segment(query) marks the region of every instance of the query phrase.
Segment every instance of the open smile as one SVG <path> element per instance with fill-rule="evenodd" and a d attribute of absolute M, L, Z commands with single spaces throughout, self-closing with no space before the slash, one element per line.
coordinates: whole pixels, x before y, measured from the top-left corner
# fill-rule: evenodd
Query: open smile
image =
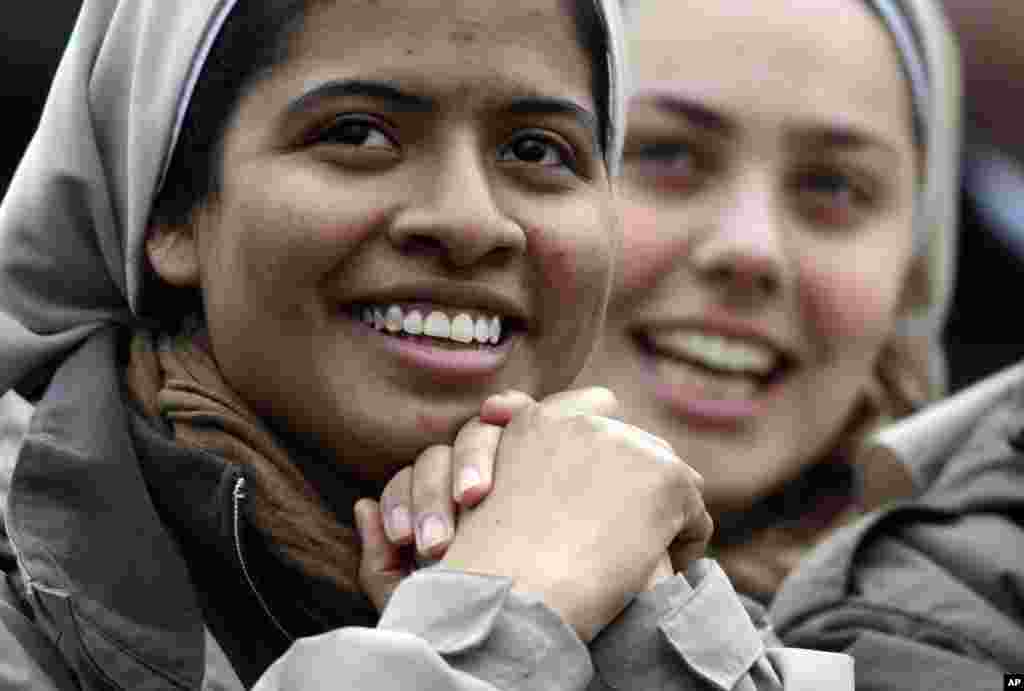
<path fill-rule="evenodd" d="M 723 333 L 694 326 L 670 328 L 655 328 L 633 331 L 633 338 L 647 365 L 647 374 L 658 398 L 684 417 L 705 424 L 736 425 L 752 419 L 761 413 L 767 400 L 796 365 L 796 361 L 789 353 L 764 340 Z"/>
<path fill-rule="evenodd" d="M 523 320 L 484 309 L 468 309 L 427 302 L 404 301 L 385 303 L 360 302 L 349 305 L 349 314 L 373 340 L 407 366 L 427 370 L 439 376 L 476 377 L 494 374 L 507 362 L 521 333 L 525 330 Z"/>

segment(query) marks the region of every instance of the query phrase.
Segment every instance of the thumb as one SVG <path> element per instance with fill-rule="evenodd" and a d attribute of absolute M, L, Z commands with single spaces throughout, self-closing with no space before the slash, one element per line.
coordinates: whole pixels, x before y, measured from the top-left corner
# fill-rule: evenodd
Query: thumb
<path fill-rule="evenodd" d="M 510 390 L 503 393 L 494 395 L 485 400 L 481 407 L 480 417 L 482 422 L 493 425 L 504 426 L 508 424 L 514 416 L 535 403 L 534 399 L 526 393 L 514 390 Z"/>
<path fill-rule="evenodd" d="M 393 544 L 387 539 L 378 502 L 365 498 L 358 501 L 354 508 L 356 526 L 362 542 L 362 553 L 359 571 L 360 585 L 379 612 L 383 611 L 392 593 L 400 583 L 411 571 L 400 547 Z"/>

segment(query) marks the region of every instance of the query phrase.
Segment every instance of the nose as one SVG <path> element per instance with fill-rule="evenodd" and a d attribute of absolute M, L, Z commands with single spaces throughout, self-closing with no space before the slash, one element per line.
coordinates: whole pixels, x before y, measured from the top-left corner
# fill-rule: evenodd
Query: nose
<path fill-rule="evenodd" d="M 758 172 L 736 180 L 731 194 L 724 194 L 720 211 L 706 230 L 695 238 L 691 249 L 690 262 L 701 279 L 722 292 L 723 296 L 733 300 L 760 302 L 777 296 L 785 289 L 788 279 L 785 228 L 785 212 L 769 177 Z"/>
<path fill-rule="evenodd" d="M 503 212 L 496 201 L 487 168 L 471 136 L 454 137 L 446 152 L 438 157 L 439 163 L 423 176 L 422 185 L 425 192 L 396 216 L 390 229 L 390 240 L 403 253 L 436 255 L 457 268 L 465 268 L 480 262 L 523 253 L 526 248 L 526 235 L 519 223 Z"/>

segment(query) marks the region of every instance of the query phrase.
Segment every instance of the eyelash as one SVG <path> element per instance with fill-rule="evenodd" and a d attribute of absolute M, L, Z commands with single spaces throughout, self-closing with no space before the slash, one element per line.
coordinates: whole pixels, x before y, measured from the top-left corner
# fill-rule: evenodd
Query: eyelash
<path fill-rule="evenodd" d="M 516 133 L 510 142 L 499 148 L 498 153 L 499 161 L 504 160 L 505 155 L 514 151 L 515 147 L 525 142 L 536 142 L 548 147 L 545 158 L 548 152 L 554 151 L 559 160 L 556 164 L 547 164 L 518 158 L 516 162 L 532 165 L 539 165 L 545 168 L 558 168 L 563 167 L 575 173 L 579 173 L 577 157 L 572 147 L 560 139 L 544 131 L 532 129 Z"/>
<path fill-rule="evenodd" d="M 816 165 L 811 162 L 788 177 L 787 187 L 796 197 L 798 206 L 816 222 L 822 225 L 846 226 L 855 224 L 861 214 L 879 206 L 882 196 L 881 184 L 872 174 L 848 170 L 841 166 L 825 163 Z M 681 193 L 685 196 L 696 193 L 709 177 L 716 172 L 718 163 L 715 154 L 685 140 L 665 139 L 627 147 L 624 157 L 628 167 L 655 189 L 665 189 L 675 196 Z M 832 189 L 822 191 L 821 182 L 828 182 Z M 839 195 L 849 195 L 844 199 L 838 201 Z M 836 193 L 835 188 L 840 186 L 842 190 Z"/>
<path fill-rule="evenodd" d="M 806 168 L 793 174 L 787 185 L 797 194 L 798 205 L 816 222 L 822 225 L 842 227 L 856 225 L 863 213 L 869 212 L 880 204 L 881 193 L 877 181 L 867 176 L 827 166 Z"/>
<path fill-rule="evenodd" d="M 529 129 L 515 132 L 510 141 L 498 149 L 497 155 L 499 163 L 512 163 L 527 168 L 558 173 L 567 172 L 581 177 L 581 167 L 574 148 L 559 137 L 545 130 Z M 389 125 L 372 116 L 357 114 L 344 114 L 336 117 L 326 125 L 316 130 L 306 141 L 306 145 L 342 146 L 354 150 L 387 152 L 401 149 Z M 525 142 L 534 142 L 545 148 L 540 161 L 530 161 L 523 156 L 525 152 L 515 149 Z M 358 127 L 361 140 L 355 143 L 344 141 L 345 128 Z M 375 135 L 378 139 L 377 144 L 367 145 L 367 138 Z M 552 153 L 558 158 L 556 162 L 543 163 Z"/>
<path fill-rule="evenodd" d="M 706 177 L 715 171 L 716 165 L 715 155 L 690 142 L 677 140 L 655 140 L 644 144 L 627 148 L 625 159 L 628 166 L 642 177 L 653 180 L 656 186 L 668 188 L 675 193 L 682 191 L 689 193 L 694 192 L 703 182 Z"/>
<path fill-rule="evenodd" d="M 388 132 L 388 128 L 380 122 L 372 117 L 360 115 L 347 115 L 339 115 L 326 126 L 316 131 L 312 137 L 310 143 L 334 143 L 355 148 L 399 148 L 393 136 Z M 378 133 L 382 139 L 386 140 L 388 146 L 384 147 L 377 144 L 367 147 L 365 142 L 354 144 L 341 141 L 332 141 L 332 135 L 340 134 L 343 129 L 352 127 L 364 127 L 368 136 L 374 132 Z"/>

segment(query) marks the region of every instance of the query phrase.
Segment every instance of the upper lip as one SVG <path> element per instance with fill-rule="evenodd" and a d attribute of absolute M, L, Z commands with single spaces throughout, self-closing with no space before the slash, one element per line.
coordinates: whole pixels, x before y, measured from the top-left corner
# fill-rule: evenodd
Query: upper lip
<path fill-rule="evenodd" d="M 782 343 L 782 339 L 776 337 L 767 331 L 747 322 L 733 319 L 713 317 L 697 318 L 654 318 L 635 321 L 630 330 L 636 337 L 662 330 L 692 330 L 750 342 L 772 350 L 780 355 L 781 363 L 787 366 L 798 362 L 799 355 L 796 349 Z"/>
<path fill-rule="evenodd" d="M 504 318 L 519 320 L 524 323 L 528 322 L 528 312 L 520 299 L 506 295 L 481 284 L 428 281 L 420 282 L 397 284 L 373 290 L 367 290 L 344 298 L 344 304 L 389 304 L 407 302 L 433 303 L 440 307 L 450 307 L 491 313 Z"/>

